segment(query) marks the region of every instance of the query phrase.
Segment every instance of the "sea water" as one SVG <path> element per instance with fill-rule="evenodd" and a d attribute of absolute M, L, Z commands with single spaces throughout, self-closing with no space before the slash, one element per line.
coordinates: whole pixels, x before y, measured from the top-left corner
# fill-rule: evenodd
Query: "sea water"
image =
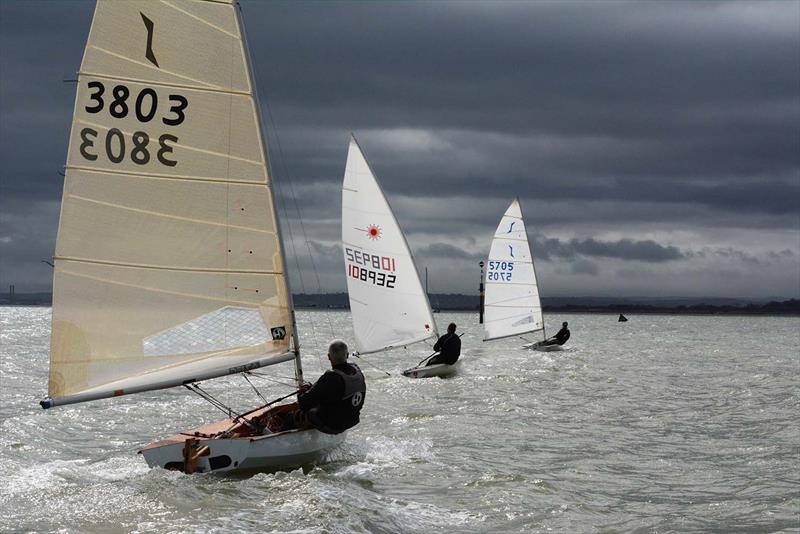
<path fill-rule="evenodd" d="M 617 315 L 548 315 L 549 333 L 568 319 L 572 337 L 563 352 L 540 353 L 523 350 L 520 338 L 484 343 L 476 314 L 444 313 L 436 315 L 440 330 L 453 320 L 464 334 L 461 372 L 453 378 L 412 380 L 399 375 L 430 353 L 425 343 L 361 359 L 369 387 L 361 422 L 323 464 L 287 472 L 189 476 L 147 467 L 137 451 L 148 442 L 223 416 L 213 407 L 181 388 L 43 410 L 36 403 L 46 393 L 50 308 L 0 307 L 0 532 L 280 532 L 309 533 L 660 532 L 797 532 L 800 528 L 800 318 L 628 315 L 629 323 L 617 323 Z M 306 378 L 315 379 L 327 366 L 326 343 L 332 337 L 354 340 L 348 311 L 299 311 Z M 207 382 L 205 388 L 236 409 L 246 410 L 260 401 L 241 376 Z M 292 364 L 271 367 L 253 381 L 265 396 L 276 398 L 291 390 Z"/>

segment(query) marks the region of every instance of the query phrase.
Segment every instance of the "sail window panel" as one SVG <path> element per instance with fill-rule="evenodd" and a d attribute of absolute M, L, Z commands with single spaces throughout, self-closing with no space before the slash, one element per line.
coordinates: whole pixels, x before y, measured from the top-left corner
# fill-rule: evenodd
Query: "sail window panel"
<path fill-rule="evenodd" d="M 238 34 L 234 6 L 208 2 L 199 9 L 193 9 L 197 3 L 185 1 L 155 2 L 148 0 L 99 1 L 80 72 L 99 74 L 106 76 L 184 86 L 236 91 L 247 93 L 251 90 L 244 51 Z M 152 30 L 148 29 L 144 16 L 152 23 Z"/>
<path fill-rule="evenodd" d="M 124 175 L 113 173 L 73 170 L 68 170 L 68 178 L 65 190 L 65 198 L 75 197 L 90 203 L 99 203 L 116 206 L 120 209 L 147 212 L 157 216 L 195 221 L 199 224 L 233 226 L 268 234 L 276 235 L 275 223 L 270 212 L 270 191 L 262 186 L 234 184 Z"/>
<path fill-rule="evenodd" d="M 267 172 L 260 139 L 259 125 L 252 98 L 247 95 L 208 92 L 81 76 L 79 83 L 68 161 L 69 166 L 136 174 L 180 177 L 198 179 L 266 183 Z"/>
<path fill-rule="evenodd" d="M 145 340 L 193 322 L 200 323 L 202 319 L 227 308 L 248 309 L 258 313 L 264 325 L 263 334 L 276 326 L 283 326 L 283 321 L 289 314 L 285 293 L 279 297 L 278 275 L 240 275 L 233 277 L 227 274 L 124 267 L 58 260 L 55 274 L 54 317 L 51 356 L 52 368 L 60 373 L 66 389 L 68 381 L 83 383 L 69 391 L 56 394 L 68 394 L 97 383 L 93 375 L 102 361 L 140 360 L 142 369 L 175 363 L 175 357 L 161 353 L 146 355 Z M 275 352 L 284 351 L 288 345 L 288 339 L 273 341 L 270 336 L 254 344 L 255 338 L 242 336 L 243 346 L 265 345 L 258 351 Z M 213 340 L 224 339 L 225 332 L 197 333 Z M 234 292 L 232 287 L 258 288 L 259 292 Z M 195 356 L 206 358 L 214 355 L 204 352 Z M 103 380 L 116 379 L 104 371 Z M 237 348 L 235 343 L 229 343 L 225 350 Z M 266 321 L 272 316 L 273 323 Z"/>

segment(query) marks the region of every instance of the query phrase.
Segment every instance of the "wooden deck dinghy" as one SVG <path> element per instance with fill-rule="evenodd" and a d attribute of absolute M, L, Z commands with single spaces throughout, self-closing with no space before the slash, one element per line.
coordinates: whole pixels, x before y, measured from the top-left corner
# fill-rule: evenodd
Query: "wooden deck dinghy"
<path fill-rule="evenodd" d="M 302 429 L 280 430 L 280 426 L 272 422 L 272 415 L 297 409 L 296 403 L 271 408 L 267 406 L 261 407 L 246 415 L 248 422 L 257 428 L 256 432 L 239 418 L 232 418 L 205 425 L 188 431 L 179 433 L 148 445 L 140 451 L 149 466 L 191 473 L 221 472 L 235 470 L 286 468 L 311 464 L 324 458 L 326 453 L 340 444 L 345 440 L 346 433 L 334 435 L 322 433 L 315 429 Z"/>
<path fill-rule="evenodd" d="M 171 0 L 167 2 L 98 0 L 79 73 L 54 262 L 54 284 L 48 397 L 40 403 L 45 408 L 185 385 L 202 396 L 198 382 L 293 361 L 297 388 L 304 383 L 298 337 L 258 100 L 239 8 L 233 0 Z M 314 430 L 272 431 L 268 422 L 254 424 L 268 412 L 292 409 L 263 405 L 246 416 L 224 420 L 167 438 L 141 450 L 148 465 L 198 472 L 293 465 L 318 458 L 343 441 L 345 435 L 329 436 Z"/>

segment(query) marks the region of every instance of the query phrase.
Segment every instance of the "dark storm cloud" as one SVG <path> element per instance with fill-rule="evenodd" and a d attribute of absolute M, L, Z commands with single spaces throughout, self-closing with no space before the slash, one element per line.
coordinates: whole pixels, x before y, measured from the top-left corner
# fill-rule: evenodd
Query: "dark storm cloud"
<path fill-rule="evenodd" d="M 767 252 L 746 250 L 747 246 L 717 243 L 722 228 L 748 236 L 749 244 L 776 251 L 789 247 L 793 257 L 771 262 L 794 266 L 800 247 L 782 236 L 798 229 L 800 186 L 800 2 L 572 2 L 566 3 L 524 2 L 244 2 L 242 7 L 265 117 L 280 214 L 292 232 L 287 255 L 302 270 L 311 268 L 306 245 L 316 254 L 322 287 L 342 286 L 340 253 L 331 248 L 339 238 L 341 181 L 349 132 L 356 132 L 420 261 L 447 268 L 448 257 L 467 266 L 483 255 L 500 216 L 512 197 L 521 196 L 529 228 L 543 234 L 533 248 L 552 262 L 569 262 L 572 273 L 600 279 L 605 261 L 634 261 L 638 273 L 676 262 L 725 260 L 716 249 L 740 251 L 726 258 L 739 264 L 749 256 L 765 263 Z M 6 2 L 0 2 L 0 216 L 0 277 L 37 280 L 32 265 L 52 248 L 63 180 L 57 171 L 64 165 L 75 84 L 61 82 L 78 70 L 91 19 L 93 2 Z M 701 242 L 681 243 L 652 238 L 653 230 L 690 229 Z"/>
<path fill-rule="evenodd" d="M 444 243 L 435 243 L 425 247 L 421 248 L 415 251 L 415 256 L 431 259 L 447 259 L 470 260 L 476 262 L 484 258 L 483 254 L 472 254 L 452 245 Z"/>
<path fill-rule="evenodd" d="M 264 63 L 260 74 L 279 121 L 288 116 L 293 124 L 338 129 L 410 128 L 436 130 L 449 145 L 418 157 L 390 160 L 394 148 L 372 150 L 368 133 L 363 141 L 374 161 L 391 160 L 382 175 L 391 190 L 418 195 L 433 183 L 491 195 L 504 194 L 504 186 L 524 184 L 544 198 L 611 199 L 704 203 L 723 209 L 743 208 L 749 211 L 791 210 L 786 199 L 798 194 L 797 173 L 800 159 L 796 144 L 800 115 L 797 25 L 800 9 L 792 3 L 753 4 L 725 3 L 613 4 L 494 4 L 492 9 L 472 4 L 364 4 L 353 10 L 340 4 L 314 4 L 306 9 L 282 8 L 280 17 L 265 18 L 266 30 L 250 36 L 257 47 L 297 59 L 283 69 Z M 323 176 L 321 167 L 335 155 L 299 166 L 301 176 Z M 454 159 L 484 149 L 486 156 L 465 170 Z M 259 15 L 272 9 L 256 3 L 245 10 Z M 302 81 L 297 88 L 282 82 L 286 78 Z M 730 185 L 737 177 L 747 183 Z"/>
<path fill-rule="evenodd" d="M 542 238 L 533 240 L 536 258 L 548 259 L 552 257 L 563 258 L 572 258 L 577 255 L 593 257 L 601 257 L 648 262 L 661 262 L 682 259 L 686 256 L 677 247 L 662 245 L 651 240 L 635 241 L 628 239 L 622 239 L 611 242 L 592 239 L 573 239 L 565 241 L 555 238 Z"/>

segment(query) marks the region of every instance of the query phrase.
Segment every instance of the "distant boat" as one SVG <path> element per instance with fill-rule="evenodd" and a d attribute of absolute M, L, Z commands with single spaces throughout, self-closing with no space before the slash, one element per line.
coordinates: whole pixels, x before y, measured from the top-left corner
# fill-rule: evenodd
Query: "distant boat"
<path fill-rule="evenodd" d="M 79 74 L 56 248 L 48 397 L 40 402 L 44 408 L 182 386 L 229 413 L 229 418 L 154 442 L 140 451 L 148 464 L 190 473 L 266 467 L 289 467 L 314 461 L 342 442 L 346 434 L 330 435 L 311 429 L 282 431 L 268 422 L 273 414 L 294 409 L 297 403 L 274 406 L 284 397 L 239 415 L 197 386 L 197 382 L 293 361 L 297 386 L 304 382 L 294 314 L 255 90 L 238 7 L 230 1 L 206 2 L 175 0 L 162 3 L 98 1 Z"/>
<path fill-rule="evenodd" d="M 427 296 L 420 280 L 414 260 L 403 233 L 384 194 L 355 137 L 351 137 L 342 187 L 342 241 L 346 271 L 347 286 L 356 345 L 358 355 L 370 354 L 437 338 L 438 333 Z M 434 365 L 432 370 L 447 371 Z"/>
<path fill-rule="evenodd" d="M 620 314 L 618 320 L 618 322 L 626 322 L 629 320 L 622 314 Z"/>
<path fill-rule="evenodd" d="M 560 345 L 547 344 L 543 316 L 533 258 L 530 248 L 519 200 L 515 199 L 507 209 L 497 228 L 493 239 L 487 264 L 485 285 L 484 326 L 485 334 L 484 341 L 488 341 L 534 333 L 541 333 L 542 339 L 522 347 L 544 351 L 563 350 Z"/>

